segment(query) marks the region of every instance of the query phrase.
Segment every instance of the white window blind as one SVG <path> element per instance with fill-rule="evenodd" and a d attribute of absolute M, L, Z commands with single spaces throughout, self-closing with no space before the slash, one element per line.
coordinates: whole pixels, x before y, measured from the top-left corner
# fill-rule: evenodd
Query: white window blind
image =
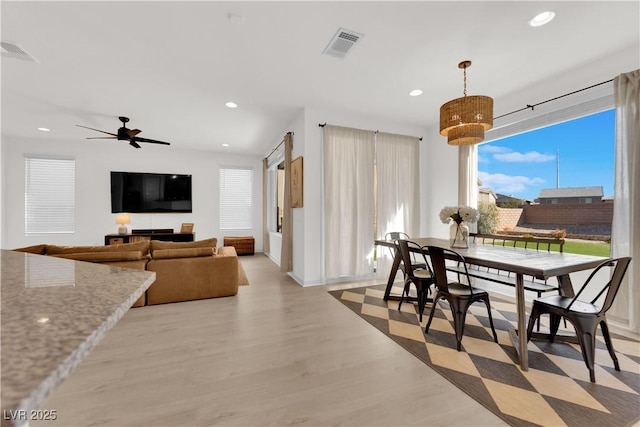
<path fill-rule="evenodd" d="M 30 156 L 25 157 L 25 234 L 50 233 L 75 233 L 75 158 L 59 158 Z"/>
<path fill-rule="evenodd" d="M 253 228 L 253 199 L 252 194 L 253 170 L 248 168 L 220 168 L 220 229 L 249 229 Z"/>

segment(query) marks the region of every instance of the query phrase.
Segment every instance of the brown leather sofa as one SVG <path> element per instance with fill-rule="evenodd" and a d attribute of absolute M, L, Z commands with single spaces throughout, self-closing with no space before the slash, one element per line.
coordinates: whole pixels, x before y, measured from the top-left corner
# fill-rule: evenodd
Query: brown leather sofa
<path fill-rule="evenodd" d="M 18 251 L 128 268 L 143 269 L 156 272 L 156 280 L 146 292 L 131 307 L 235 295 L 238 291 L 239 265 L 236 250 L 232 247 L 217 248 L 217 238 L 193 242 L 165 242 L 152 240 L 118 245 L 102 246 L 61 246 L 45 244 L 16 249 Z"/>

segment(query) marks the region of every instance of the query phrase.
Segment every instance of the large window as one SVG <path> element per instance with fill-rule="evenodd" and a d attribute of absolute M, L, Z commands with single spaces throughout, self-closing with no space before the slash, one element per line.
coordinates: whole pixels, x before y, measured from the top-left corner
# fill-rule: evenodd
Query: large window
<path fill-rule="evenodd" d="M 488 142 L 479 146 L 478 174 L 483 186 L 490 188 L 497 194 L 507 195 L 536 203 L 542 189 L 554 189 L 596 187 L 602 187 L 605 198 L 613 197 L 614 159 L 614 143 L 615 125 L 614 110 L 608 110 Z M 560 203 L 557 199 L 546 203 Z M 567 190 L 567 197 L 572 196 L 571 192 Z"/>
<path fill-rule="evenodd" d="M 219 225 L 221 230 L 228 230 L 253 229 L 253 196 L 252 192 L 253 182 L 253 171 L 251 168 L 235 167 L 220 167 L 220 208 Z"/>
<path fill-rule="evenodd" d="M 71 158 L 46 157 L 42 156 L 28 155 L 25 159 L 25 234 L 56 233 L 75 233 L 75 159 Z"/>
<path fill-rule="evenodd" d="M 478 147 L 478 176 L 485 192 L 490 190 L 496 195 L 498 207 L 502 200 L 516 198 L 526 202 L 522 213 L 502 211 L 496 231 L 545 234 L 564 230 L 570 240 L 564 246 L 564 252 L 579 253 L 608 256 L 613 216 L 615 115 L 613 110 L 605 110 L 597 113 L 556 123 L 552 125 L 491 141 Z M 553 192 L 553 197 L 548 197 L 549 192 Z"/>

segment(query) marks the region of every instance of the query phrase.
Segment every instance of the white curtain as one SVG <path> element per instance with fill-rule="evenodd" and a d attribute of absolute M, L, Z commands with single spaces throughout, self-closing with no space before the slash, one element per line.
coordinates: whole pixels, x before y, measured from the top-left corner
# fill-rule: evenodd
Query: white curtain
<path fill-rule="evenodd" d="M 330 279 L 337 279 L 341 277 L 358 277 L 371 275 L 373 270 L 374 186 L 375 132 L 369 131 L 325 125 L 323 131 L 324 179 L 325 252 L 325 278 Z"/>
<path fill-rule="evenodd" d="M 280 266 L 281 272 L 288 272 L 293 270 L 293 229 L 292 212 L 290 196 L 291 192 L 291 164 L 292 158 L 293 136 L 292 132 L 288 132 L 284 138 L 284 152 L 285 156 L 284 165 L 284 183 L 283 206 L 282 233 L 282 240 Z"/>
<path fill-rule="evenodd" d="M 616 111 L 614 201 L 614 207 L 611 244 L 613 257 L 631 256 L 633 258 L 623 284 L 609 313 L 610 320 L 623 324 L 636 333 L 640 332 L 640 188 L 640 69 L 629 73 L 622 74 L 614 79 L 614 96 Z"/>
<path fill-rule="evenodd" d="M 418 237 L 419 229 L 420 200 L 419 181 L 419 142 L 417 138 L 408 136 L 391 134 L 379 132 L 376 139 L 376 169 L 377 191 L 377 237 L 383 238 L 387 232 L 396 231 L 404 232 L 413 237 Z"/>
<path fill-rule="evenodd" d="M 412 237 L 419 237 L 420 202 L 419 173 L 419 140 L 415 137 L 379 132 L 376 137 L 376 181 L 377 185 L 376 200 L 377 228 L 376 232 L 377 238 L 384 238 L 386 233 L 394 231 L 403 232 Z M 388 275 L 392 262 L 390 251 L 382 247 L 377 247 L 377 272 L 381 275 Z"/>
<path fill-rule="evenodd" d="M 478 169 L 477 165 L 478 159 L 478 152 L 477 145 L 467 145 L 459 146 L 458 155 L 458 205 L 463 206 L 469 206 L 477 208 L 478 202 Z M 468 224 L 471 232 L 477 232 L 477 223 Z"/>
<path fill-rule="evenodd" d="M 459 146 L 458 153 L 458 175 L 459 179 L 458 192 L 458 204 L 466 206 L 477 207 L 478 195 L 477 151 L 477 145 L 467 145 Z"/>

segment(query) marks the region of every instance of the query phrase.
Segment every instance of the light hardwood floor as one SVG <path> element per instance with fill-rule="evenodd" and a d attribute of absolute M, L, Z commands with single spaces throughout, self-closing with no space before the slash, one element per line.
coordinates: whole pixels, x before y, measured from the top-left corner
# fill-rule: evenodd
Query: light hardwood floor
<path fill-rule="evenodd" d="M 262 254 L 240 258 L 251 284 L 240 288 L 238 296 L 137 308 L 130 310 L 88 357 L 44 403 L 40 409 L 57 410 L 58 420 L 52 423 L 33 422 L 31 426 L 46 425 L 81 426 L 144 426 L 230 425 L 234 426 L 295 425 L 323 426 L 329 425 L 378 426 L 414 425 L 427 426 L 440 425 L 498 426 L 505 423 L 329 295 L 327 285 L 303 289 Z"/>

